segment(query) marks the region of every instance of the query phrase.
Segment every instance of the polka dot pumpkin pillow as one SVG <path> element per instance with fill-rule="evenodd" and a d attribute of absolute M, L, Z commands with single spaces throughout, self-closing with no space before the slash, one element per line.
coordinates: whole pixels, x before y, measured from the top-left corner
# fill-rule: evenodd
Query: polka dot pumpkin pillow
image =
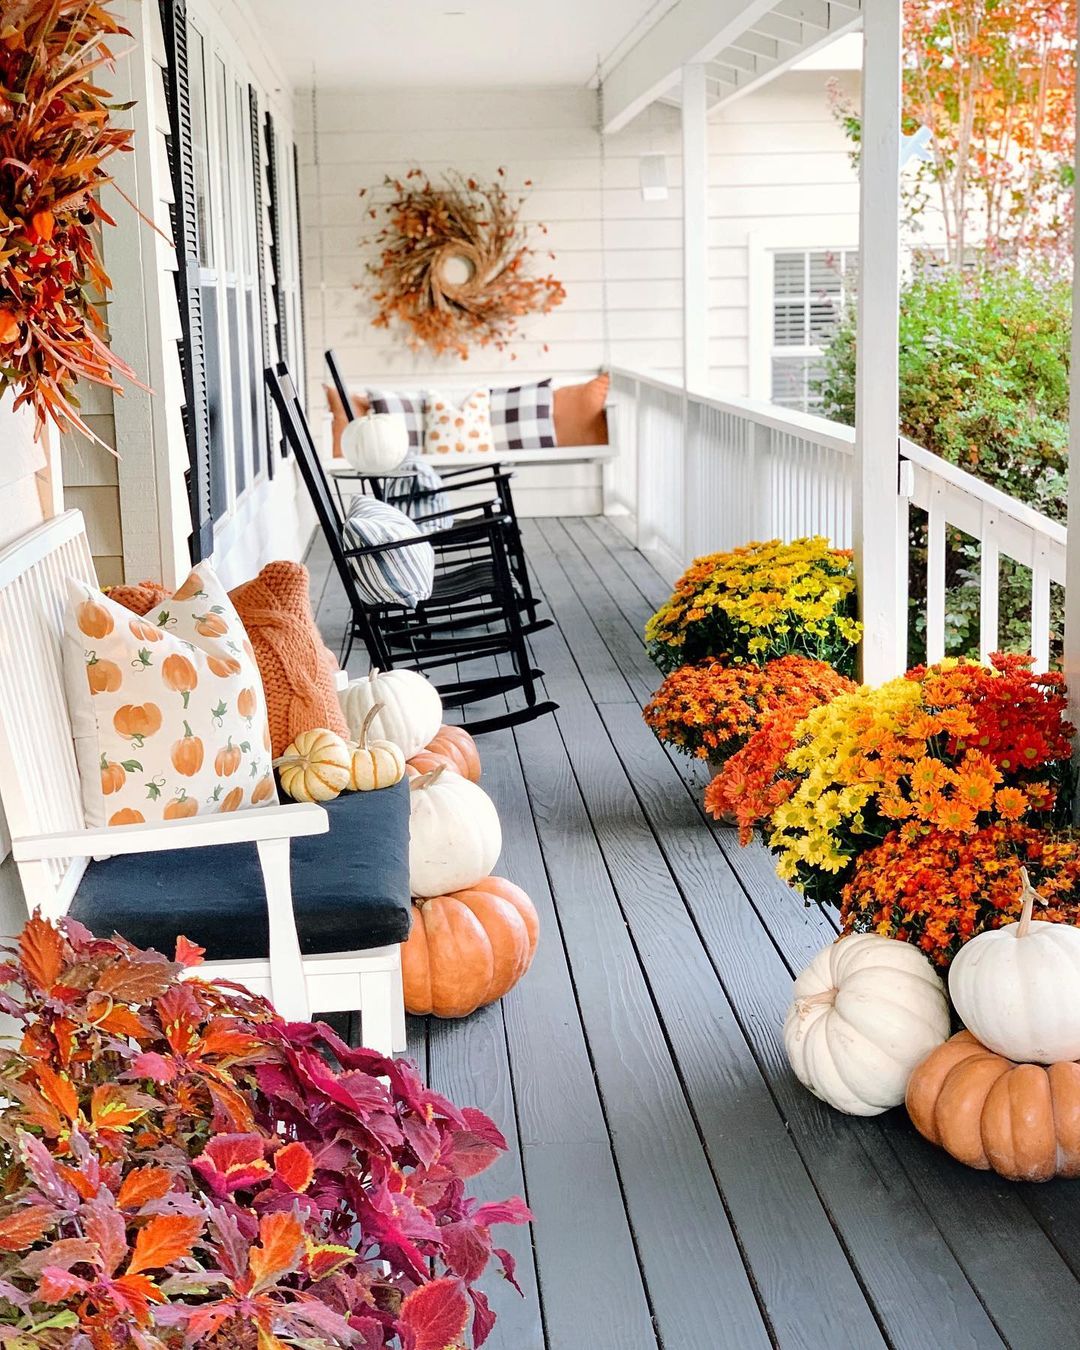
<path fill-rule="evenodd" d="M 208 565 L 197 566 L 174 595 L 142 617 L 82 582 L 71 580 L 65 617 L 64 660 L 66 690 L 81 779 L 86 820 L 89 826 L 137 824 L 277 804 L 265 700 L 254 652 L 226 591 Z"/>
<path fill-rule="evenodd" d="M 427 396 L 425 423 L 425 452 L 430 455 L 448 455 L 474 453 L 491 453 L 493 449 L 490 392 L 486 389 L 477 389 L 460 402 L 455 402 L 451 395 L 431 393 Z"/>

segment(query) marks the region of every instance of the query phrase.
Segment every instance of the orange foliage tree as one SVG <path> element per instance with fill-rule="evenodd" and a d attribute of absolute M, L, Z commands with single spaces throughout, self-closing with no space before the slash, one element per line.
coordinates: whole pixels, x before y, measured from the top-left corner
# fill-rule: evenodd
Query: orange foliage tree
<path fill-rule="evenodd" d="M 1075 132 L 1076 0 L 905 0 L 905 116 L 909 132 L 918 124 L 931 130 L 931 159 L 926 167 L 941 208 L 951 264 L 961 265 L 971 244 L 979 243 L 993 254 L 1065 253 L 1069 248 Z"/>

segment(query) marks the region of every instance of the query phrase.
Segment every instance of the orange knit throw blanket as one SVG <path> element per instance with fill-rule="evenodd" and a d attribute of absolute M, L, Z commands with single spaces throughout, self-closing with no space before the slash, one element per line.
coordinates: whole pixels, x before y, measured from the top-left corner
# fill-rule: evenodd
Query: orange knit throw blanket
<path fill-rule="evenodd" d="M 341 710 L 334 681 L 337 665 L 323 643 L 311 610 L 308 571 L 302 564 L 278 560 L 266 565 L 257 577 L 229 592 L 254 648 L 266 695 L 273 754 L 280 755 L 300 732 L 324 727 L 348 738 L 348 727 Z"/>
<path fill-rule="evenodd" d="M 307 729 L 328 728 L 347 738 L 349 733 L 335 688 L 336 661 L 323 644 L 311 609 L 308 571 L 302 564 L 279 560 L 266 565 L 256 578 L 232 590 L 229 594 L 248 633 L 260 672 L 266 697 L 273 755 L 281 755 L 295 737 Z M 147 580 L 136 584 L 112 587 L 109 596 L 141 616 L 163 605 L 170 593 L 159 583 Z"/>

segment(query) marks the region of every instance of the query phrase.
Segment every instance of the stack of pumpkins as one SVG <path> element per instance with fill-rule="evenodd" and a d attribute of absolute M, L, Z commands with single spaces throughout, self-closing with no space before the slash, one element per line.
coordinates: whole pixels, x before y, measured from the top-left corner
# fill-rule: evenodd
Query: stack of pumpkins
<path fill-rule="evenodd" d="M 965 1164 L 1015 1180 L 1038 1181 L 1080 1174 L 1080 928 L 1032 919 L 1033 905 L 1038 898 L 1022 870 L 1023 910 L 1019 922 L 978 935 L 963 947 L 950 968 L 947 987 L 921 952 L 895 939 L 869 934 L 847 936 L 820 952 L 794 983 L 794 1000 L 784 1023 L 784 1039 L 791 1065 L 802 1083 L 828 1104 L 853 1115 L 876 1115 L 904 1101 L 918 1132 Z M 950 1000 L 964 1029 L 951 1036 Z"/>
<path fill-rule="evenodd" d="M 401 953 L 405 1002 L 410 1013 L 462 1018 L 507 993 L 529 969 L 538 941 L 538 916 L 527 894 L 511 882 L 491 875 L 502 848 L 501 826 L 494 803 L 478 784 L 482 770 L 475 740 L 461 728 L 442 724 L 442 702 L 432 682 L 414 671 L 373 672 L 351 683 L 341 695 L 343 713 L 357 744 L 348 751 L 352 766 L 362 760 L 361 776 L 369 785 L 382 786 L 384 746 L 397 753 L 395 782 L 410 774 L 410 882 L 413 899 L 413 926 Z"/>

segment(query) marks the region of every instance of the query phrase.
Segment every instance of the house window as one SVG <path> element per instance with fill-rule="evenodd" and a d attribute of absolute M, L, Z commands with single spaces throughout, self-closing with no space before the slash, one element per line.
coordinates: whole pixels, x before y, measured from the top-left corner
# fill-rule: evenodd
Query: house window
<path fill-rule="evenodd" d="M 833 333 L 850 290 L 851 278 L 858 259 L 857 251 L 848 249 L 778 250 L 772 256 L 771 352 L 770 357 L 771 401 L 780 406 L 808 412 L 820 409 L 821 401 L 815 387 L 823 372 L 821 357 Z"/>

